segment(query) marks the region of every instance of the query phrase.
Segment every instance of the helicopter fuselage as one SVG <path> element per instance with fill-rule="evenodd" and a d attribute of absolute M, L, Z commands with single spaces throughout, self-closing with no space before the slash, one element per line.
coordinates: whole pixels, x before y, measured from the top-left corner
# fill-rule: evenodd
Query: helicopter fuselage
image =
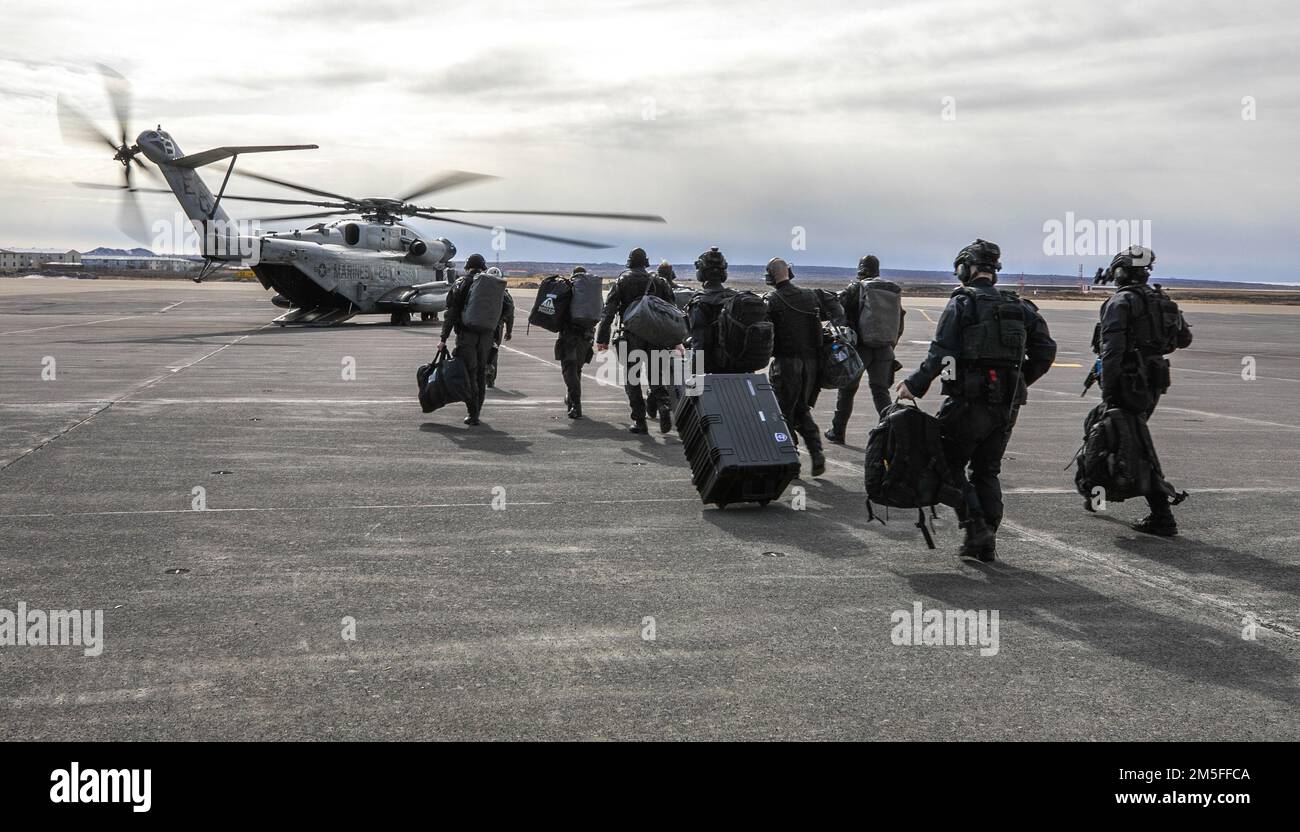
<path fill-rule="evenodd" d="M 424 240 L 410 228 L 394 222 L 342 221 L 289 232 L 271 233 L 255 238 L 248 264 L 264 287 L 278 292 L 275 302 L 281 307 L 305 310 L 336 310 L 346 315 L 374 313 L 433 315 L 445 309 L 447 292 L 456 275 L 450 264 L 456 249 L 447 239 Z"/>

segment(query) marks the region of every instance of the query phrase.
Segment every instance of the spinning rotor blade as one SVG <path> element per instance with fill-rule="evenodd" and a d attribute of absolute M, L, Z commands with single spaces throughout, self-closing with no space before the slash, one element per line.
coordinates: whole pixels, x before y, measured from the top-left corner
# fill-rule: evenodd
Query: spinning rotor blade
<path fill-rule="evenodd" d="M 161 182 L 165 181 L 160 173 L 152 167 L 148 165 L 137 157 L 133 156 L 131 160 L 141 171 L 154 181 Z"/>
<path fill-rule="evenodd" d="M 456 170 L 452 170 L 436 175 L 411 192 L 397 198 L 403 202 L 408 202 L 437 192 L 473 182 L 499 178 L 491 175 Z"/>
<path fill-rule="evenodd" d="M 119 184 L 113 185 L 100 183 L 80 182 L 73 182 L 74 185 L 81 188 L 105 190 L 126 190 L 127 186 Z M 162 189 L 143 188 L 135 190 L 141 191 L 159 193 L 171 193 L 171 191 Z"/>
<path fill-rule="evenodd" d="M 603 249 L 612 248 L 613 245 L 577 239 L 537 233 L 502 227 L 506 233 L 528 238 L 561 243 L 591 249 Z M 482 229 L 493 230 L 500 227 L 469 222 L 431 214 L 418 213 L 414 215 L 429 220 L 445 222 Z"/>
<path fill-rule="evenodd" d="M 66 102 L 60 95 L 57 99 L 57 112 L 61 133 L 65 141 L 75 141 L 87 144 L 100 145 L 105 145 L 116 151 L 119 147 L 111 138 L 96 126 L 79 110 Z"/>
<path fill-rule="evenodd" d="M 73 184 L 78 187 L 87 189 L 110 190 L 128 190 L 127 186 L 123 184 L 113 185 L 100 183 L 80 182 L 74 182 Z M 162 188 L 140 187 L 135 187 L 128 189 L 135 193 L 174 194 L 170 189 Z"/>
<path fill-rule="evenodd" d="M 129 236 L 138 242 L 147 243 L 145 219 L 137 197 L 132 184 L 132 168 L 129 162 L 123 167 L 125 190 L 122 196 L 122 203 L 119 213 L 119 227 Z"/>
<path fill-rule="evenodd" d="M 131 92 L 130 85 L 126 78 L 115 70 L 103 64 L 96 64 L 97 69 L 103 77 L 105 89 L 113 108 L 120 131 L 121 145 L 130 145 L 128 124 L 131 107 Z"/>
<path fill-rule="evenodd" d="M 146 245 L 150 244 L 147 225 L 137 199 L 132 192 L 128 191 L 123 194 L 118 215 L 118 226 L 128 236 L 137 242 Z"/>
<path fill-rule="evenodd" d="M 253 218 L 249 221 L 266 222 L 270 222 L 294 220 L 309 219 L 345 215 L 353 212 L 349 210 L 336 210 L 334 211 L 294 215 L 285 215 L 270 217 Z"/>
<path fill-rule="evenodd" d="M 358 200 L 342 195 L 312 188 L 277 178 L 255 173 L 245 170 L 237 169 L 233 172 L 237 175 L 268 183 L 277 185 L 310 194 L 350 203 L 356 203 Z"/>
<path fill-rule="evenodd" d="M 314 201 L 260 197 L 255 197 L 227 194 L 222 197 L 223 201 L 230 200 L 258 202 L 291 205 L 306 205 L 336 209 L 346 209 L 351 207 L 343 203 L 318 202 Z M 127 190 L 127 186 L 85 182 L 73 182 L 77 187 L 104 190 Z M 137 193 L 173 194 L 172 190 L 164 188 L 134 187 L 130 191 Z"/>
<path fill-rule="evenodd" d="M 336 209 L 347 209 L 352 207 L 345 203 L 302 200 L 277 198 L 243 196 L 227 194 L 222 197 L 223 201 L 228 200 L 245 201 L 289 205 L 304 205 Z"/>
<path fill-rule="evenodd" d="M 501 214 L 590 218 L 644 221 L 666 223 L 665 219 L 658 215 L 597 212 L 547 211 L 523 210 L 463 209 L 429 208 L 419 208 L 422 212 L 441 214 L 446 213 L 469 214 Z"/>
<path fill-rule="evenodd" d="M 94 183 L 76 182 L 75 185 L 82 188 L 123 192 L 118 211 L 118 226 L 128 236 L 137 242 L 147 245 L 151 242 L 148 237 L 148 229 L 142 211 L 134 194 L 138 191 L 171 194 L 171 190 L 150 188 L 134 189 L 125 184 L 113 185 Z"/>

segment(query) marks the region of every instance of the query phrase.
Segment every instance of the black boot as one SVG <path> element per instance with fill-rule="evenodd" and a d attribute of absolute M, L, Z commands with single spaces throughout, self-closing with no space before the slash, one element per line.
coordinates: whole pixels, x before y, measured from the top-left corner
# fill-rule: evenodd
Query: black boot
<path fill-rule="evenodd" d="M 671 432 L 673 427 L 672 422 L 672 415 L 668 405 L 663 405 L 658 409 L 659 426 L 662 434 L 666 434 Z"/>
<path fill-rule="evenodd" d="M 979 560 L 983 562 L 992 562 L 996 560 L 996 550 L 995 531 L 981 518 L 973 518 L 963 523 L 964 535 L 964 541 L 959 551 L 959 557 Z"/>
<path fill-rule="evenodd" d="M 845 440 L 843 433 L 832 427 L 831 429 L 825 432 L 824 436 L 828 442 L 836 444 L 844 444 Z"/>
<path fill-rule="evenodd" d="M 810 451 L 811 461 L 811 477 L 819 477 L 825 473 L 826 467 L 826 460 L 824 454 L 820 451 Z"/>
<path fill-rule="evenodd" d="M 464 418 L 464 424 L 471 426 L 476 426 L 480 424 L 479 416 L 471 414 Z"/>
<path fill-rule="evenodd" d="M 645 419 L 634 420 L 632 424 L 628 429 L 629 433 L 636 434 L 648 434 L 648 429 Z"/>
<path fill-rule="evenodd" d="M 580 403 L 578 402 L 571 402 L 566 398 L 566 403 L 568 406 L 568 418 L 575 420 L 583 418 Z"/>
<path fill-rule="evenodd" d="M 1152 512 L 1131 527 L 1135 530 L 1147 534 L 1164 537 L 1172 537 L 1178 534 L 1177 525 L 1172 513 L 1161 515 Z"/>

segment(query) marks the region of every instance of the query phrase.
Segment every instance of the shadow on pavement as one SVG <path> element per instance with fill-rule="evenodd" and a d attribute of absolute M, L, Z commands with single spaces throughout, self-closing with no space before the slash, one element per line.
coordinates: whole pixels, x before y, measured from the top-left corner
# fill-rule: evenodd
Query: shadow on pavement
<path fill-rule="evenodd" d="M 491 428 L 486 416 L 481 424 L 473 427 L 460 424 L 450 424 L 435 422 L 423 422 L 418 429 L 422 432 L 438 434 L 452 441 L 459 449 L 509 456 L 531 453 L 531 442 L 515 438 L 511 434 Z"/>
<path fill-rule="evenodd" d="M 1045 575 L 1002 563 L 987 565 L 966 561 L 968 567 L 983 575 L 982 579 L 965 572 L 902 574 L 915 592 L 952 609 L 997 609 L 1003 618 L 1055 634 L 1062 639 L 1084 643 L 1098 651 L 1140 665 L 1181 676 L 1189 682 L 1205 681 L 1227 688 L 1250 692 L 1293 706 L 1300 704 L 1300 690 L 1292 683 L 1296 668 L 1284 655 L 1259 643 L 1240 638 L 1233 622 L 1225 621 L 1223 627 L 1211 627 L 1183 619 L 1169 617 L 1093 591 L 1067 579 Z"/>

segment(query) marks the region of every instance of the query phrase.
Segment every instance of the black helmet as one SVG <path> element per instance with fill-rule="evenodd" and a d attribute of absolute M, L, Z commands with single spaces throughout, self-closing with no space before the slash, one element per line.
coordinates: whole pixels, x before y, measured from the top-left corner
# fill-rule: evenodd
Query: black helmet
<path fill-rule="evenodd" d="M 645 250 L 639 247 L 631 250 L 628 256 L 626 264 L 628 268 L 645 268 L 649 266 L 649 259 Z"/>
<path fill-rule="evenodd" d="M 574 266 L 571 272 L 571 276 L 574 276 L 587 273 L 586 267 L 580 265 L 578 266 Z"/>
<path fill-rule="evenodd" d="M 671 281 L 675 281 L 676 277 L 675 271 L 671 263 L 663 259 L 657 268 L 657 272 L 658 276 L 665 278 Z"/>
<path fill-rule="evenodd" d="M 694 263 L 697 273 L 697 279 L 701 282 L 715 282 L 720 283 L 726 281 L 728 265 L 725 258 L 715 245 L 699 256 Z"/>
<path fill-rule="evenodd" d="M 880 274 L 880 268 L 879 259 L 874 255 L 866 255 L 859 260 L 857 273 L 859 277 L 878 277 Z"/>
<path fill-rule="evenodd" d="M 465 262 L 465 269 L 467 272 L 472 271 L 484 271 L 487 267 L 484 256 L 476 253 L 469 256 Z"/>
<path fill-rule="evenodd" d="M 1120 286 L 1136 283 L 1146 283 L 1154 267 L 1155 255 L 1151 249 L 1138 245 L 1133 245 L 1113 258 L 1106 272 L 1106 277 Z"/>
<path fill-rule="evenodd" d="M 1000 259 L 1000 248 L 997 244 L 977 238 L 974 242 L 963 248 L 958 254 L 954 261 L 954 273 L 963 284 L 967 282 L 978 272 L 989 272 L 993 274 L 996 283 L 996 272 L 1003 268 Z"/>

